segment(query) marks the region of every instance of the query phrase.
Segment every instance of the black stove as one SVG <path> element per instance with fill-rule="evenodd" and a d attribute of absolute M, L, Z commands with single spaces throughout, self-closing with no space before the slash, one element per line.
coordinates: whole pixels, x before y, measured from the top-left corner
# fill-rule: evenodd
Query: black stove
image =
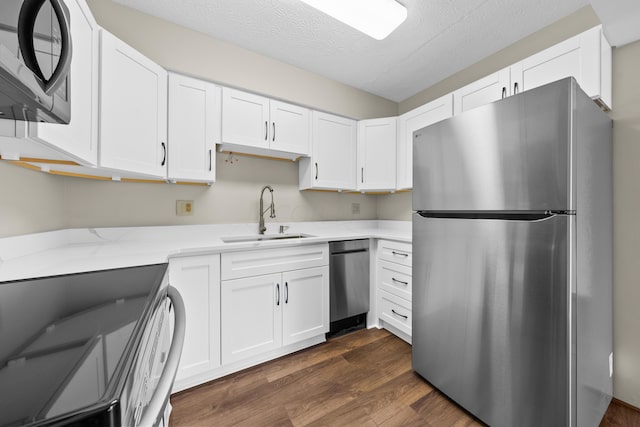
<path fill-rule="evenodd" d="M 135 412 L 135 403 L 137 366 L 142 362 L 137 360 L 147 344 L 150 334 L 148 326 L 167 293 L 166 264 L 150 265 L 0 283 L 0 426 L 44 425 L 61 423 L 71 425 L 117 425 L 133 416 L 125 412 Z"/>

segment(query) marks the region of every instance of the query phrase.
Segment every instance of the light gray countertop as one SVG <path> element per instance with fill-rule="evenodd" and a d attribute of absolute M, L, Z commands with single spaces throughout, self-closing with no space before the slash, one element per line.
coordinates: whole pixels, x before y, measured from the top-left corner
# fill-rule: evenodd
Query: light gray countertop
<path fill-rule="evenodd" d="M 365 238 L 372 238 L 411 242 L 411 222 L 407 221 L 329 221 L 282 223 L 288 226 L 287 234 L 303 233 L 311 236 L 299 239 L 291 239 L 226 243 L 222 240 L 227 237 L 250 236 L 257 234 L 257 223 L 227 224 L 83 229 L 69 229 L 0 239 L 0 281 L 5 281 L 149 264 L 164 263 L 171 257 L 188 256 L 235 251 L 323 243 L 331 241 Z M 277 235 L 280 223 L 268 223 L 266 235 Z"/>

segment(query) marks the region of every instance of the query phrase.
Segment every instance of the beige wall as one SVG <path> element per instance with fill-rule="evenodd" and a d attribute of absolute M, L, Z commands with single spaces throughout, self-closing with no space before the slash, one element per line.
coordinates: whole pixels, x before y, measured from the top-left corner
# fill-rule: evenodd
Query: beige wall
<path fill-rule="evenodd" d="M 22 234 L 58 229 L 64 227 L 63 204 L 63 178 L 35 172 L 12 165 L 4 161 L 0 161 L 0 237 L 4 237 Z"/>
<path fill-rule="evenodd" d="M 401 114 L 455 90 L 480 78 L 504 68 L 546 48 L 595 26 L 601 24 L 591 6 L 587 6 L 502 50 L 455 74 L 411 97 L 401 102 L 399 106 L 399 113 Z"/>
<path fill-rule="evenodd" d="M 322 110 L 358 119 L 391 116 L 396 115 L 398 105 L 393 102 L 315 74 L 208 36 L 139 12 L 108 0 L 87 0 L 98 23 L 158 63 L 168 69 L 285 100 Z"/>
<path fill-rule="evenodd" d="M 640 302 L 640 191 L 640 101 L 640 41 L 614 50 L 613 61 L 613 101 L 614 107 L 610 115 L 614 121 L 613 138 L 613 185 L 614 241 L 614 290 L 614 395 L 620 399 L 640 408 L 640 310 L 638 306 Z"/>
<path fill-rule="evenodd" d="M 65 227 L 84 227 L 257 222 L 260 190 L 265 183 L 274 186 L 278 222 L 318 220 L 373 219 L 377 217 L 376 196 L 306 191 L 298 191 L 298 163 L 234 156 L 234 163 L 229 162 L 226 155 L 218 154 L 217 167 L 217 181 L 211 188 L 203 187 L 98 182 L 68 178 L 64 180 Z M 146 55 L 166 68 L 227 85 L 233 86 L 354 118 L 365 118 L 397 115 L 398 104 L 272 59 L 141 13 L 110 1 L 100 0 L 88 0 L 97 22 Z M 175 212 L 176 200 L 193 200 L 195 208 L 194 216 L 178 217 Z M 352 203 L 359 203 L 360 214 L 352 214 Z"/>
<path fill-rule="evenodd" d="M 293 162 L 259 159 L 241 156 L 233 156 L 233 163 L 229 162 L 229 155 L 217 155 L 217 182 L 210 187 L 176 185 L 119 183 L 65 178 L 64 189 L 66 227 L 144 226 L 149 225 L 258 222 L 260 189 L 267 183 L 273 186 L 277 219 L 265 218 L 267 225 L 272 222 L 288 222 L 318 220 L 339 220 L 376 219 L 376 197 L 357 194 L 345 194 L 309 191 L 302 192 L 298 190 L 298 164 Z M 183 217 L 176 216 L 176 200 L 194 200 L 194 215 Z M 353 203 L 359 203 L 360 214 L 351 214 Z M 270 199 L 268 190 L 265 199 L 268 204 Z"/>

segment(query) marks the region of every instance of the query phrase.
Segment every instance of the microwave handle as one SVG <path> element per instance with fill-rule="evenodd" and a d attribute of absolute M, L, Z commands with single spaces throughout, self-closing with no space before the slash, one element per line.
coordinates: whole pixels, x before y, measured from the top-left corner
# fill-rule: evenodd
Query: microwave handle
<path fill-rule="evenodd" d="M 71 63 L 72 49 L 71 43 L 69 14 L 67 8 L 63 5 L 62 0 L 24 0 L 19 16 L 18 27 L 18 38 L 20 50 L 24 61 L 26 65 L 39 79 L 40 86 L 47 95 L 52 95 L 60 86 L 64 81 L 68 74 Z M 33 39 L 36 19 L 41 8 L 46 1 L 50 2 L 54 11 L 60 27 L 62 43 L 61 50 L 61 54 L 56 68 L 48 80 L 45 78 L 37 61 Z"/>

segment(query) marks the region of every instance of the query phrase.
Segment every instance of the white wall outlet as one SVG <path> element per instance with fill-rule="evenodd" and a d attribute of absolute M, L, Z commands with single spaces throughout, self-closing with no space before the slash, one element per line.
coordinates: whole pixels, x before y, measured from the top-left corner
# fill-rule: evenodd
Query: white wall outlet
<path fill-rule="evenodd" d="M 194 211 L 194 202 L 191 200 L 177 200 L 176 203 L 176 212 L 177 216 L 189 216 L 193 215 Z"/>
<path fill-rule="evenodd" d="M 358 203 L 352 203 L 352 214 L 360 214 L 360 204 Z"/>

